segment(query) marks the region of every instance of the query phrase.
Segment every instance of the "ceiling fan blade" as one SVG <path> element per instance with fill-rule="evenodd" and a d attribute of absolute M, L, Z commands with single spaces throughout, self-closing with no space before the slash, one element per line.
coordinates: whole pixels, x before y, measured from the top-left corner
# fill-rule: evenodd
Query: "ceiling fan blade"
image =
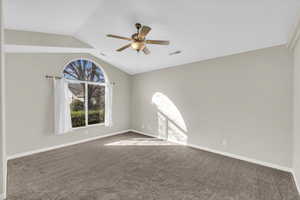
<path fill-rule="evenodd" d="M 147 55 L 149 55 L 151 52 L 150 51 L 146 46 L 143 50 L 143 52 Z"/>
<path fill-rule="evenodd" d="M 145 37 L 151 30 L 151 28 L 147 26 L 143 26 L 140 31 L 138 35 L 138 37 L 144 39 L 142 38 L 146 38 Z"/>
<path fill-rule="evenodd" d="M 164 45 L 168 45 L 171 43 L 169 41 L 159 40 L 146 40 L 147 45 L 148 44 L 153 44 Z"/>
<path fill-rule="evenodd" d="M 108 37 L 120 39 L 131 41 L 133 39 L 126 37 L 120 36 L 109 34 L 105 36 L 107 36 Z"/>
<path fill-rule="evenodd" d="M 128 44 L 116 50 L 117 51 L 119 52 L 125 50 L 125 49 L 130 47 L 131 46 L 131 42 L 130 44 Z"/>

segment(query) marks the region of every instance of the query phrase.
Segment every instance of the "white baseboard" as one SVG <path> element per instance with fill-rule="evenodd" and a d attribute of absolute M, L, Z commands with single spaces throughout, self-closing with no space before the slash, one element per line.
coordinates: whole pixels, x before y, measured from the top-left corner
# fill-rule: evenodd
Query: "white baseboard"
<path fill-rule="evenodd" d="M 158 137 L 152 134 L 147 133 L 136 130 L 132 129 L 129 130 L 132 132 L 133 132 L 143 135 L 151 137 L 159 138 Z M 161 138 L 160 137 L 160 139 L 161 139 Z"/>
<path fill-rule="evenodd" d="M 201 146 L 193 144 L 187 143 L 188 144 L 184 144 L 187 146 L 201 150 L 202 150 L 213 153 L 236 159 L 245 161 L 256 164 L 272 168 L 288 172 L 292 173 L 292 169 L 288 167 L 282 166 L 275 164 L 267 162 L 261 161 L 254 159 L 238 155 L 226 152 L 224 152 L 216 150 Z M 140 131 L 131 129 L 132 132 L 135 132 L 144 135 L 158 138 L 158 137 L 152 134 L 147 133 Z"/>
<path fill-rule="evenodd" d="M 0 200 L 5 200 L 6 199 L 6 195 L 2 193 L 1 195 L 0 193 Z"/>
<path fill-rule="evenodd" d="M 226 152 L 222 152 L 217 150 L 212 149 L 201 146 L 196 145 L 192 144 L 186 144 L 189 146 L 198 149 L 214 153 L 219 154 L 224 156 L 229 157 L 240 160 L 245 161 L 256 164 L 272 168 L 277 169 L 282 171 L 291 172 L 292 170 L 291 168 L 275 164 L 267 162 L 254 159 L 238 155 Z"/>
<path fill-rule="evenodd" d="M 8 160 L 10 160 L 14 159 L 31 155 L 35 154 L 52 150 L 56 149 L 73 145 L 87 142 L 103 138 L 116 135 L 122 134 L 130 131 L 129 129 L 127 130 L 122 131 L 111 133 L 110 133 L 103 135 L 89 138 L 77 141 L 55 146 L 39 149 L 31 151 L 24 152 L 22 153 L 18 153 L 7 157 Z"/>
<path fill-rule="evenodd" d="M 291 171 L 291 172 L 293 176 L 295 184 L 299 194 L 300 194 L 300 186 L 297 180 L 297 177 L 294 170 Z"/>

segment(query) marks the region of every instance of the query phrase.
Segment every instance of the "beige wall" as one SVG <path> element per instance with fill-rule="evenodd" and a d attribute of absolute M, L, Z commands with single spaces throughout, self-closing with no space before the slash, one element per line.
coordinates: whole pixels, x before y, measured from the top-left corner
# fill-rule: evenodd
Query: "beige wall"
<path fill-rule="evenodd" d="M 5 142 L 4 136 L 5 132 L 5 128 L 4 113 L 5 113 L 4 108 L 4 89 L 3 85 L 4 81 L 4 56 L 2 47 L 3 41 L 3 28 L 2 24 L 3 20 L 2 4 L 2 0 L 0 0 L 0 198 L 1 200 L 5 192 L 6 188 L 6 171 L 5 150 Z"/>
<path fill-rule="evenodd" d="M 300 42 L 298 41 L 295 47 L 294 52 L 294 124 L 294 144 L 293 165 L 293 169 L 295 173 L 297 182 L 300 184 L 300 102 L 300 52 Z"/>
<path fill-rule="evenodd" d="M 114 67 L 98 59 L 88 55 L 76 54 L 28 54 L 24 53 L 22 54 L 10 53 L 6 55 L 6 83 L 7 119 L 7 152 L 8 156 L 29 151 L 31 151 L 72 142 L 92 137 L 104 135 L 110 133 L 126 130 L 130 128 L 130 76 Z M 90 58 L 97 62 L 103 68 L 111 82 L 115 82 L 113 101 L 113 127 L 109 128 L 102 126 L 80 129 L 68 134 L 58 136 L 54 135 L 53 108 L 53 98 L 52 81 L 45 79 L 45 75 L 62 75 L 63 68 L 70 60 L 81 57 Z"/>
<path fill-rule="evenodd" d="M 132 109 L 131 128 L 156 135 L 161 134 L 165 122 L 158 119 L 158 108 L 152 102 L 153 95 L 158 92 L 170 99 L 180 112 L 188 131 L 179 130 L 188 136 L 188 143 L 212 149 L 287 167 L 292 167 L 292 147 L 293 143 L 292 132 L 292 59 L 284 45 L 246 53 L 194 63 L 136 75 L 132 79 Z M 176 132 L 176 128 L 172 127 L 170 131 Z M 181 115 L 177 113 L 175 117 Z"/>

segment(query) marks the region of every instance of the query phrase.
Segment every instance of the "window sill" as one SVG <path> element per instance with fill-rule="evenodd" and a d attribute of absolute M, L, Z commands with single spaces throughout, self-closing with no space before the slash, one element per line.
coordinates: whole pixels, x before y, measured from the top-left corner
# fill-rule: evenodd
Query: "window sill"
<path fill-rule="evenodd" d="M 105 126 L 105 123 L 100 123 L 98 124 L 94 124 L 80 127 L 72 128 L 72 130 L 77 130 L 84 129 L 88 128 L 101 126 Z"/>

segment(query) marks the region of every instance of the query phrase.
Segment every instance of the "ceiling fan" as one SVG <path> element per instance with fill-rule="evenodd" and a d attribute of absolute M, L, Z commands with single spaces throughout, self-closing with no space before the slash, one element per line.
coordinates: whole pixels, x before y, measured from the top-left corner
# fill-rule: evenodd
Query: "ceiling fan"
<path fill-rule="evenodd" d="M 117 51 L 119 52 L 131 47 L 138 52 L 143 51 L 146 55 L 150 54 L 150 50 L 148 49 L 146 45 L 148 44 L 165 45 L 169 45 L 170 42 L 169 41 L 159 40 L 146 40 L 147 33 L 148 34 L 151 30 L 151 28 L 147 26 L 143 26 L 139 23 L 136 23 L 135 26 L 137 30 L 137 33 L 135 33 L 130 37 L 132 38 L 115 35 L 109 34 L 106 36 L 109 37 L 130 41 L 132 42 L 116 50 Z"/>

